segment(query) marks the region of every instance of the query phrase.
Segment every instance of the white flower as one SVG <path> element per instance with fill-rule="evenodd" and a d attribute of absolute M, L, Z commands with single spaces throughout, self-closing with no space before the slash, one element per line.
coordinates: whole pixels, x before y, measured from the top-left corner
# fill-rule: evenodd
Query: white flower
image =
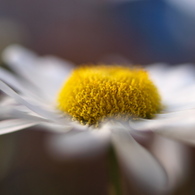
<path fill-rule="evenodd" d="M 159 160 L 157 161 L 152 154 L 137 142 L 134 137 L 143 138 L 146 131 L 150 131 L 189 143 L 194 145 L 195 132 L 194 134 L 195 120 L 195 100 L 195 83 L 193 69 L 192 65 L 183 65 L 171 68 L 163 64 L 155 64 L 147 67 L 147 70 L 158 89 L 162 98 L 162 102 L 165 107 L 162 114 L 158 114 L 154 119 L 144 119 L 137 121 L 125 122 L 113 121 L 102 124 L 98 131 L 95 127 L 84 126 L 72 121 L 56 109 L 56 96 L 64 81 L 74 68 L 71 63 L 63 61 L 51 56 L 43 57 L 39 57 L 33 53 L 19 46 L 10 46 L 4 52 L 2 57 L 4 61 L 15 74 L 0 67 L 0 90 L 4 92 L 7 96 L 3 98 L 0 104 L 0 118 L 2 119 L 0 123 L 0 134 L 8 133 L 37 125 L 41 125 L 55 133 L 49 139 L 49 151 L 57 156 L 70 155 L 90 156 L 95 155 L 105 150 L 112 141 L 118 156 L 128 176 L 133 177 L 143 186 L 154 191 L 170 190 L 183 176 L 188 158 L 184 158 L 186 151 L 184 146 L 177 142 L 161 138 L 157 134 L 155 140 L 153 150 Z"/>

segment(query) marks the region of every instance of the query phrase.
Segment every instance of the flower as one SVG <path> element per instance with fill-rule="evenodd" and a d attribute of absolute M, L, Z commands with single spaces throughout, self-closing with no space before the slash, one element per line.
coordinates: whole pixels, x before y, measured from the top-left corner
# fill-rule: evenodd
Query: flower
<path fill-rule="evenodd" d="M 71 95 L 73 87 L 78 84 L 82 91 L 84 85 L 90 86 L 90 74 L 87 73 L 88 82 L 81 84 L 81 80 L 74 80 L 75 78 L 85 76 L 86 70 L 95 72 L 95 67 L 78 69 L 79 73 L 74 78 L 67 89 L 66 83 L 62 89 L 58 98 L 58 102 L 56 102 L 57 96 L 64 81 L 75 67 L 69 62 L 63 61 L 51 56 L 43 57 L 39 57 L 34 53 L 16 45 L 8 47 L 4 52 L 2 56 L 4 61 L 15 74 L 0 67 L 0 90 L 6 94 L 3 98 L 0 104 L 1 107 L 0 116 L 2 120 L 0 123 L 0 134 L 8 133 L 37 125 L 43 126 L 55 133 L 49 140 L 50 151 L 57 155 L 78 155 L 82 156 L 89 155 L 96 155 L 107 148 L 111 142 L 114 146 L 118 156 L 128 176 L 133 177 L 143 186 L 148 189 L 159 192 L 166 189 L 171 189 L 182 178 L 187 159 L 182 159 L 186 153 L 184 146 L 177 142 L 158 137 L 159 134 L 190 143 L 194 143 L 194 130 L 195 125 L 194 114 L 194 101 L 195 93 L 193 93 L 195 85 L 194 78 L 193 69 L 191 65 L 182 65 L 176 68 L 171 68 L 163 64 L 150 65 L 146 69 L 153 83 L 149 79 L 147 73 L 142 70 L 128 72 L 129 68 L 111 67 L 111 70 L 104 66 L 100 68 L 98 75 L 102 75 L 102 68 L 106 71 L 112 71 L 122 76 L 126 75 L 127 82 L 140 82 L 129 93 L 133 93 L 134 104 L 138 104 L 132 117 L 147 117 L 143 119 L 121 121 L 117 114 L 113 118 L 113 120 L 106 120 L 99 124 L 99 119 L 109 116 L 102 111 L 103 115 L 100 118 L 95 111 L 94 120 L 87 116 L 88 112 L 82 115 L 78 112 L 70 111 L 72 107 L 64 103 L 61 99 L 64 98 L 70 103 L 74 103 L 74 99 L 78 94 L 78 89 L 74 88 L 75 92 Z M 143 137 L 147 131 L 153 131 L 156 135 L 156 141 L 153 148 L 159 161 L 156 160 L 152 154 L 136 141 L 136 137 Z M 61 111 L 65 111 L 82 123 L 86 123 L 90 125 L 82 125 L 76 121 L 72 121 L 70 116 Z M 147 99 L 149 103 L 140 104 L 139 97 L 143 100 Z M 107 105 L 109 108 L 109 102 L 107 102 L 99 109 L 104 109 Z M 126 103 L 122 104 L 121 110 L 126 110 Z M 134 81 L 128 81 L 129 74 L 131 74 Z M 116 98 L 121 98 L 121 93 L 119 97 L 114 96 L 113 102 L 119 100 Z M 86 101 L 85 93 L 81 93 L 80 102 L 83 96 Z M 172 171 L 170 171 L 173 166 L 179 168 Z M 142 87 L 141 83 L 147 83 L 146 87 Z M 96 76 L 97 83 L 101 77 Z M 162 102 L 161 104 L 159 94 L 161 95 Z M 127 88 L 123 88 L 122 92 L 127 90 Z M 156 114 L 160 109 L 162 113 Z M 166 146 L 168 150 L 162 150 Z M 93 126 L 98 123 L 98 127 Z M 178 161 L 179 157 L 183 161 Z M 139 74 L 143 76 L 134 76 Z M 119 106 L 117 102 L 115 107 Z M 153 119 L 147 119 L 148 116 Z M 75 110 L 79 111 L 80 107 Z"/>

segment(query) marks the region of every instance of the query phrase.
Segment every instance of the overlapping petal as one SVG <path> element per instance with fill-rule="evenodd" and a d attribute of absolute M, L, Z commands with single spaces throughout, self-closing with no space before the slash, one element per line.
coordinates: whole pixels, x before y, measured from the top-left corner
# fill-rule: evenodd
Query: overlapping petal
<path fill-rule="evenodd" d="M 195 109 L 191 109 L 189 110 L 185 110 L 178 112 L 173 112 L 164 114 L 160 114 L 154 119 L 156 120 L 146 120 L 142 119 L 142 120 L 135 122 L 137 123 L 131 122 L 131 126 L 138 131 L 152 131 L 161 135 L 184 142 L 190 144 L 194 145 L 195 143 Z"/>
<path fill-rule="evenodd" d="M 3 121 L 0 122 L 0 134 L 9 133 L 36 125 L 41 125 L 48 129 L 52 129 L 53 133 L 47 139 L 47 148 L 52 156 L 58 159 L 63 159 L 69 157 L 87 157 L 99 154 L 106 150 L 111 142 L 112 142 L 128 177 L 132 177 L 137 181 L 146 189 L 153 193 L 159 193 L 164 191 L 166 187 L 170 189 L 180 182 L 179 178 L 185 173 L 181 171 L 187 163 L 182 161 L 182 157 L 187 154 L 180 144 L 157 137 L 153 145 L 153 151 L 157 158 L 137 142 L 136 136 L 140 137 L 145 132 L 150 132 L 161 135 L 191 144 L 195 144 L 195 76 L 194 69 L 191 64 L 171 68 L 164 64 L 157 64 L 151 65 L 146 68 L 159 91 L 162 97 L 162 102 L 164 106 L 164 110 L 153 119 L 142 119 L 135 121 L 130 120 L 128 125 L 121 122 L 122 125 L 116 122 L 103 124 L 98 130 L 92 127 L 84 126 L 72 121 L 65 115 L 56 110 L 55 105 L 56 94 L 64 81 L 69 75 L 74 66 L 68 62 L 63 61 L 51 56 L 43 57 L 39 57 L 34 53 L 19 46 L 14 45 L 7 48 L 3 54 L 3 59 L 6 63 L 17 75 L 17 76 L 1 68 L 0 71 L 0 90 L 10 97 L 0 103 L 1 108 L 0 117 Z M 171 152 L 175 154 L 172 157 Z M 181 159 L 180 163 L 176 162 Z"/>
<path fill-rule="evenodd" d="M 33 122 L 20 119 L 13 119 L 11 120 L 12 119 L 8 120 L 0 121 L 0 135 L 15 132 L 13 131 L 18 131 L 26 128 L 31 127 L 38 124 L 38 122 Z"/>
<path fill-rule="evenodd" d="M 120 160 L 121 160 L 122 167 L 123 167 L 127 176 L 131 179 L 133 178 L 136 181 L 144 188 L 153 193 L 156 192 L 156 193 L 165 190 L 168 183 L 168 178 L 165 171 L 159 162 L 147 150 L 135 141 L 131 135 L 127 130 L 128 129 L 123 129 L 115 127 L 115 129 L 113 126 L 112 131 L 113 131 L 112 136 L 113 143 Z"/>
<path fill-rule="evenodd" d="M 188 173 L 189 175 L 190 159 L 189 151 L 187 147 L 187 146 L 179 142 L 159 136 L 156 135 L 152 146 L 152 151 L 157 158 L 161 163 L 165 170 L 169 179 L 168 180 L 168 184 L 166 187 L 166 191 L 169 192 L 186 180 Z"/>
<path fill-rule="evenodd" d="M 51 101 L 54 101 L 56 93 L 59 89 L 61 87 L 62 83 L 67 77 L 70 73 L 70 72 L 74 67 L 74 65 L 69 62 L 66 62 L 59 59 L 53 56 L 39 57 L 34 53 L 18 45 L 14 45 L 9 47 L 3 52 L 2 57 L 5 63 L 21 77 L 36 87 L 38 91 L 39 89 L 39 95 Z"/>
<path fill-rule="evenodd" d="M 47 137 L 47 143 L 46 147 L 47 147 L 49 153 L 56 159 L 63 160 L 69 158 L 79 158 L 92 157 L 97 156 L 103 152 L 105 152 L 110 142 L 110 130 L 106 128 L 105 128 L 100 131 L 82 131 L 78 132 L 78 129 L 74 130 L 74 129 L 70 132 L 66 134 L 53 134 L 48 136 L 50 137 Z"/>

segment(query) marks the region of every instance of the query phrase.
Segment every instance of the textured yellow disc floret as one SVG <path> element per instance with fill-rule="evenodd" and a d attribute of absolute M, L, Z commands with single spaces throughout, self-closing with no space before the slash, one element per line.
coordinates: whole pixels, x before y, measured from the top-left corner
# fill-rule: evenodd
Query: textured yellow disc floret
<path fill-rule="evenodd" d="M 115 66 L 89 66 L 76 69 L 65 83 L 58 96 L 58 108 L 83 124 L 87 124 L 92 125 L 96 124 L 101 120 L 107 117 L 131 117 L 152 118 L 161 108 L 160 96 L 156 88 L 148 76 L 147 71 L 140 69 L 130 69 L 125 67 Z"/>

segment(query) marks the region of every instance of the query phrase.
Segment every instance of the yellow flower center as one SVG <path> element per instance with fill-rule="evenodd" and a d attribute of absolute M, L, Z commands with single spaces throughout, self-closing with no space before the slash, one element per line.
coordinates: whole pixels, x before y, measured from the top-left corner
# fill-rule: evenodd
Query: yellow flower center
<path fill-rule="evenodd" d="M 74 71 L 70 77 L 65 83 L 58 96 L 58 109 L 70 115 L 73 119 L 77 120 L 82 124 L 87 124 L 91 125 L 98 124 L 99 121 L 107 117 L 128 118 L 126 117 L 145 118 L 152 118 L 161 108 L 161 99 L 155 86 L 149 78 L 147 72 L 141 69 L 130 69 L 125 67 L 115 66 L 86 66 L 74 70 Z"/>

